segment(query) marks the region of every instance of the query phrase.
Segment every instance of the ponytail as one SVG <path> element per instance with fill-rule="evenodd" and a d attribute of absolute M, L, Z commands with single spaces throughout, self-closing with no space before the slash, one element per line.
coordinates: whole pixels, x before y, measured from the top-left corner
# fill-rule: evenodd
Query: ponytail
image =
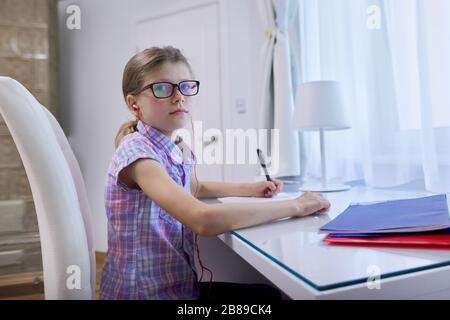
<path fill-rule="evenodd" d="M 115 141 L 115 148 L 117 148 L 119 146 L 120 142 L 125 135 L 126 137 L 126 135 L 137 131 L 137 127 L 136 127 L 139 120 L 137 119 L 133 120 L 132 120 L 125 123 L 121 126 L 116 136 Z"/>

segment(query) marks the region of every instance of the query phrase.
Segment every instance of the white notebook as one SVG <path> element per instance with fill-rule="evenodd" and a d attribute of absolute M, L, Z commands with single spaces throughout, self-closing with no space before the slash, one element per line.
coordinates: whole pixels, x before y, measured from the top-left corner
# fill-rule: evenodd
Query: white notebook
<path fill-rule="evenodd" d="M 294 199 L 301 195 L 304 192 L 287 193 L 285 192 L 281 192 L 275 196 L 271 198 L 248 197 L 230 197 L 218 198 L 219 201 L 223 203 L 260 203 L 277 201 Z"/>

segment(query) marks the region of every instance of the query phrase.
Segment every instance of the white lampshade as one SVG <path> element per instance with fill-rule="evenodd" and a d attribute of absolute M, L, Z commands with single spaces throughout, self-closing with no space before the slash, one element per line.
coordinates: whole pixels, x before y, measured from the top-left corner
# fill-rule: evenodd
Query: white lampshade
<path fill-rule="evenodd" d="M 338 130 L 347 129 L 351 127 L 349 119 L 345 108 L 343 92 L 340 82 L 334 81 L 315 81 L 300 84 L 297 86 L 295 110 L 293 120 L 293 126 L 295 129 L 308 130 Z"/>
<path fill-rule="evenodd" d="M 303 191 L 317 191 L 321 192 L 342 191 L 352 188 L 347 185 L 339 183 L 328 183 L 327 178 L 325 155 L 324 131 L 329 130 L 336 130 L 349 129 L 351 126 L 346 110 L 344 100 L 343 91 L 340 83 L 336 81 L 316 81 L 314 82 L 308 82 L 298 85 L 296 95 L 296 101 L 293 122 L 293 128 L 303 130 L 319 130 L 320 136 L 321 170 L 322 171 L 321 184 L 311 183 L 306 183 L 299 189 Z"/>

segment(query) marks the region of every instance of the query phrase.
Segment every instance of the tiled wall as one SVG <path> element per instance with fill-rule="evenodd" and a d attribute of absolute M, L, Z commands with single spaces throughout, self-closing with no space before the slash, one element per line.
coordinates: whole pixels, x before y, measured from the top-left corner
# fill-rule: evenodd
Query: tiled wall
<path fill-rule="evenodd" d="M 57 65 L 56 0 L 0 0 L 0 75 L 9 76 L 20 82 L 45 106 L 58 118 L 57 107 Z M 0 115 L 0 226 L 0 275 L 5 273 L 41 270 L 42 266 L 41 262 L 39 238 L 37 220 L 29 184 L 19 154 L 4 122 Z"/>

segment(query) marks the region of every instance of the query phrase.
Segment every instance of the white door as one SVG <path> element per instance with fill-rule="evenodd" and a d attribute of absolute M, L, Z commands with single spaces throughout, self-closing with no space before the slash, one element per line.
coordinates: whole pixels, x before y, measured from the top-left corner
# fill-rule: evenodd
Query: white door
<path fill-rule="evenodd" d="M 205 131 L 212 128 L 222 131 L 220 84 L 220 58 L 219 35 L 219 12 L 217 3 L 212 3 L 202 6 L 180 11 L 175 9 L 172 13 L 152 11 L 149 16 L 137 22 L 134 37 L 137 52 L 149 47 L 171 45 L 180 49 L 185 55 L 191 64 L 196 78 L 201 82 L 199 94 L 196 98 L 196 102 L 192 109 L 192 116 L 196 133 L 197 141 L 192 144 L 198 160 L 197 175 L 200 180 L 223 180 L 223 164 L 206 164 L 205 161 L 212 162 L 205 158 L 208 150 L 212 151 L 214 146 L 209 143 L 211 136 L 204 135 Z M 220 135 L 215 134 L 216 144 Z M 187 129 L 191 129 L 192 125 L 188 124 Z"/>

